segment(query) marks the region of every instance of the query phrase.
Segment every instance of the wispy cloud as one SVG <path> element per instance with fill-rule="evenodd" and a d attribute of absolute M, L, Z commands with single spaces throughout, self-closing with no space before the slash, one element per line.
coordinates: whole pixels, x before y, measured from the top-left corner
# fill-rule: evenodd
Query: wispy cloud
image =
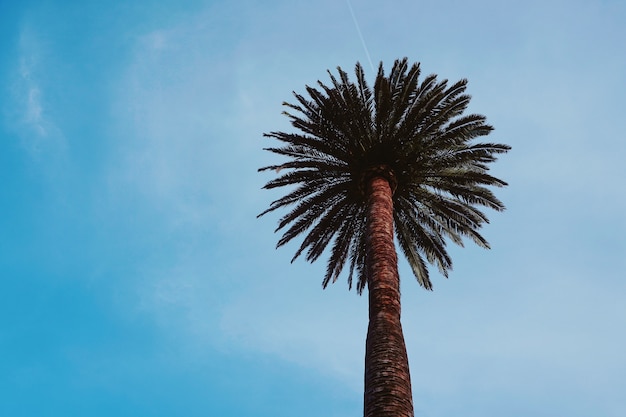
<path fill-rule="evenodd" d="M 19 52 L 12 89 L 14 107 L 9 113 L 9 123 L 21 138 L 23 146 L 34 156 L 39 157 L 44 154 L 56 154 L 63 151 L 66 146 L 66 141 L 62 131 L 55 123 L 50 113 L 46 98 L 44 85 L 41 80 L 44 69 L 49 72 L 51 68 L 44 63 L 46 54 L 44 45 L 34 30 L 25 24 L 20 33 L 19 42 Z"/>
<path fill-rule="evenodd" d="M 159 259 L 138 259 L 134 284 L 139 298 L 139 308 L 152 315 L 166 333 L 182 335 L 180 345 L 193 350 L 198 346 L 215 345 L 219 337 L 217 333 L 219 310 L 227 297 L 226 281 L 232 286 L 237 274 L 227 267 L 233 255 L 224 253 L 226 240 L 235 238 L 234 229 L 255 218 L 252 209 L 240 201 L 255 197 L 239 192 L 255 173 L 255 165 L 248 163 L 251 134 L 242 131 L 237 121 L 239 96 L 229 93 L 236 89 L 232 58 L 232 41 L 214 28 L 222 22 L 212 14 L 201 14 L 170 26 L 155 29 L 136 38 L 125 70 L 113 90 L 112 114 L 114 122 L 107 135 L 112 138 L 113 149 L 107 162 L 106 174 L 110 197 L 114 204 L 132 205 L 137 212 L 154 214 L 158 224 L 151 223 L 151 241 L 168 249 L 167 256 Z"/>

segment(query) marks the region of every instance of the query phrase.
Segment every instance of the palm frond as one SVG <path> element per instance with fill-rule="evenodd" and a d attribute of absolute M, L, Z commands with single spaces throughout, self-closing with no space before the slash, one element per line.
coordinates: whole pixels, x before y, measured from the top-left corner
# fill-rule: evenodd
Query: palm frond
<path fill-rule="evenodd" d="M 489 219 L 479 208 L 485 207 L 499 212 L 505 207 L 489 188 L 507 186 L 506 182 L 489 174 L 489 164 L 495 162 L 498 155 L 511 150 L 508 145 L 493 143 L 475 143 L 476 139 L 494 131 L 481 114 L 464 114 L 472 97 L 466 93 L 467 80 L 463 79 L 451 84 L 431 74 L 420 80 L 421 68 L 419 63 L 411 64 L 405 59 L 395 61 L 388 76 L 380 63 L 373 87 L 367 83 L 361 63 L 355 65 L 356 82 L 351 81 L 347 73 L 338 67 L 336 73 L 328 72 L 330 83 L 318 81 L 315 87 L 305 86 L 305 94 L 294 93 L 295 103 L 283 103 L 295 133 L 271 132 L 263 136 L 280 141 L 282 146 L 266 147 L 267 151 L 285 158 L 284 162 L 262 167 L 259 171 L 274 171 L 280 175 L 266 183 L 265 188 L 293 187 L 286 195 L 274 201 L 259 216 L 280 209 L 289 210 L 279 221 L 276 231 L 283 232 L 277 246 L 281 246 L 299 236 L 304 236 L 293 258 L 305 253 L 307 261 L 314 262 L 329 248 L 330 253 L 322 287 L 336 281 L 347 265 L 349 288 L 355 280 L 359 295 L 367 285 L 366 254 L 366 204 L 363 182 L 372 170 L 384 168 L 393 184 L 394 223 L 397 241 L 420 285 L 432 290 L 427 263 L 435 265 L 445 278 L 453 264 L 445 246 L 448 240 L 462 246 L 466 238 L 487 249 L 490 245 L 478 231 Z"/>

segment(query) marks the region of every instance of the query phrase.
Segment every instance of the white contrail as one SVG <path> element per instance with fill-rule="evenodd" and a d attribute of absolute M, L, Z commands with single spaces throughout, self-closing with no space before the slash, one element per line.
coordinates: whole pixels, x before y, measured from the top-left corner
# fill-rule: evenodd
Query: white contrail
<path fill-rule="evenodd" d="M 355 25 L 357 31 L 363 47 L 365 51 L 367 58 L 371 68 L 372 72 L 375 72 L 374 66 L 373 64 L 367 47 L 363 36 L 360 29 L 358 22 L 354 13 L 350 0 L 346 0 Z"/>

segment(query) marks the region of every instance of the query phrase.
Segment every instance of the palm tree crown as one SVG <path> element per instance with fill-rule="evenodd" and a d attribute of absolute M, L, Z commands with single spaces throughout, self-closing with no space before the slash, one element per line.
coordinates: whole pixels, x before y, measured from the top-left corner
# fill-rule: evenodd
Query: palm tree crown
<path fill-rule="evenodd" d="M 390 74 L 386 76 L 381 62 L 373 89 L 366 83 L 363 68 L 356 63 L 356 84 L 338 67 L 338 78 L 329 72 L 331 85 L 318 82 L 319 88 L 305 87 L 309 97 L 294 93 L 297 104 L 283 103 L 289 110 L 285 112 L 298 133 L 272 132 L 264 135 L 284 143 L 279 147 L 270 147 L 265 150 L 290 158 L 285 163 L 264 167 L 259 170 L 288 171 L 265 184 L 264 188 L 293 187 L 285 196 L 274 201 L 260 216 L 289 205 L 291 210 L 279 220 L 277 231 L 285 230 L 277 246 L 282 246 L 300 234 L 305 236 L 292 261 L 305 252 L 307 261 L 316 261 L 332 241 L 331 251 L 323 286 L 336 281 L 345 265 L 349 265 L 349 287 L 356 271 L 358 293 L 362 292 L 368 281 L 366 263 L 366 184 L 374 175 L 388 179 L 393 193 L 393 219 L 396 238 L 419 283 L 427 289 L 433 289 L 425 261 L 436 266 L 446 278 L 452 262 L 446 250 L 446 238 L 462 246 L 464 237 L 469 237 L 480 246 L 488 248 L 488 244 L 478 231 L 489 220 L 478 207 L 487 207 L 500 211 L 505 207 L 486 186 L 506 186 L 505 182 L 488 174 L 488 163 L 496 160 L 496 154 L 507 152 L 511 147 L 501 144 L 472 142 L 475 138 L 488 135 L 493 129 L 480 114 L 463 115 L 471 98 L 465 93 L 467 81 L 463 79 L 451 85 L 432 74 L 420 80 L 420 63 L 409 66 L 406 58 L 395 62 Z"/>

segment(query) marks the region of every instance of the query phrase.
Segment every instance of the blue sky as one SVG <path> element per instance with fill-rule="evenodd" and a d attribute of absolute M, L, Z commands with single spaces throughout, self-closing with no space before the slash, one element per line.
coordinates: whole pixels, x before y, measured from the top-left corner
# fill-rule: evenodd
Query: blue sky
<path fill-rule="evenodd" d="M 289 129 L 280 104 L 339 65 L 351 72 L 357 60 L 373 75 L 347 1 L 87 1 L 3 0 L 0 9 L 0 415 L 15 416 L 207 416 L 353 416 L 362 414 L 362 373 L 368 299 L 347 291 L 345 279 L 322 292 L 323 264 L 289 263 L 294 246 L 275 250 L 274 226 L 279 215 L 254 218 L 279 194 L 259 189 L 270 177 L 255 170 L 276 160 L 260 149 L 268 144 L 261 133 Z M 410 359 L 416 416 L 518 416 L 623 417 L 626 413 L 626 279 L 625 117 L 626 71 L 626 3 L 620 0 L 464 1 L 352 0 L 352 7 L 374 65 L 403 57 L 422 62 L 423 72 L 454 80 L 468 77 L 472 112 L 485 114 L 496 129 L 489 138 L 514 147 L 493 168 L 511 186 L 497 192 L 508 208 L 505 213 L 489 213 L 492 221 L 484 233 L 494 249 L 451 248 L 456 267 L 447 281 L 434 273 L 435 292 L 421 291 L 406 264 L 401 263 L 403 323 Z"/>

